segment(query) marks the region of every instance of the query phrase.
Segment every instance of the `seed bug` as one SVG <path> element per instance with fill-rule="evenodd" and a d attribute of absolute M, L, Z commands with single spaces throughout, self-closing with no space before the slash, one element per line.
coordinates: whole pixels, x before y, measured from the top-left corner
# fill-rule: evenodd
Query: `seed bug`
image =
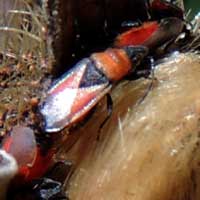
<path fill-rule="evenodd" d="M 79 121 L 98 103 L 100 99 L 108 93 L 111 89 L 114 83 L 120 80 L 129 73 L 134 70 L 137 65 L 139 65 L 148 52 L 147 48 L 143 46 L 128 46 L 123 48 L 110 48 L 104 51 L 105 52 L 94 53 L 88 58 L 84 58 L 73 67 L 72 70 L 64 74 L 53 86 L 49 91 L 45 100 L 41 108 L 41 112 L 44 118 L 45 122 L 45 132 L 56 132 L 62 130 L 64 127 L 69 126 Z"/>
<path fill-rule="evenodd" d="M 144 22 L 141 26 L 137 27 L 134 27 L 127 31 L 119 35 L 116 39 L 114 43 L 114 46 L 121 47 L 129 45 L 143 45 L 149 48 L 150 52 L 156 49 L 156 47 L 160 46 L 166 42 L 174 40 L 182 31 L 184 27 L 184 21 L 178 18 L 174 17 L 169 17 L 171 18 L 165 18 L 160 21 L 160 22 L 156 21 Z"/>
<path fill-rule="evenodd" d="M 135 27 L 128 32 L 126 32 L 118 37 L 114 45 L 115 49 L 109 49 L 100 53 L 94 53 L 88 58 L 83 59 L 69 72 L 63 75 L 53 86 L 48 93 L 45 101 L 41 108 L 41 112 L 43 115 L 45 122 L 45 132 L 54 132 L 62 130 L 63 128 L 79 121 L 96 105 L 101 98 L 107 94 L 115 83 L 134 70 L 140 63 L 146 55 L 149 49 L 151 51 L 156 47 L 176 36 L 181 31 L 183 24 L 182 18 L 183 12 L 171 4 L 160 0 L 154 0 L 149 7 L 155 17 L 159 12 L 157 19 L 168 16 L 179 17 L 177 18 L 170 18 L 161 20 L 161 21 L 146 22 L 140 27 Z M 52 158 L 55 151 L 50 148 L 45 155 L 42 152 L 41 146 L 37 144 L 34 136 L 29 129 L 27 134 L 23 133 L 19 134 L 13 133 L 4 140 L 3 147 L 7 152 L 15 154 L 15 158 L 18 159 L 19 169 L 19 175 L 24 177 L 28 181 L 37 178 L 42 177 L 52 163 Z M 130 46 L 126 47 L 128 45 L 144 45 L 134 47 Z M 168 12 L 171 10 L 171 14 L 168 15 Z M 97 36 L 93 34 L 95 38 Z M 121 49 L 116 49 L 120 47 Z"/>
<path fill-rule="evenodd" d="M 144 23 L 141 27 L 135 27 L 130 30 L 123 33 L 117 37 L 113 45 L 118 48 L 120 47 L 125 49 L 126 53 L 123 55 L 116 52 L 125 51 L 121 49 L 109 49 L 101 53 L 95 53 L 90 56 L 90 58 L 86 58 L 80 61 L 71 71 L 67 73 L 60 79 L 57 82 L 49 91 L 44 104 L 41 109 L 41 112 L 45 121 L 45 132 L 56 132 L 61 130 L 66 126 L 72 125 L 74 123 L 81 120 L 97 103 L 103 96 L 109 92 L 114 82 L 121 80 L 125 76 L 129 74 L 130 68 L 130 60 L 134 63 L 134 67 L 140 64 L 143 58 L 147 55 L 147 51 L 155 48 L 167 41 L 175 38 L 180 34 L 185 23 L 180 19 L 174 17 L 162 19 L 160 23 L 156 21 Z M 133 47 L 128 45 L 144 45 Z M 125 54 L 129 55 L 129 59 L 125 58 Z"/>
<path fill-rule="evenodd" d="M 121 47 L 123 47 L 129 45 L 143 45 L 147 47 L 148 47 L 150 54 L 151 54 L 155 55 L 149 57 L 150 65 L 150 69 L 145 68 L 145 70 L 142 70 L 143 74 L 147 74 L 150 75 L 151 73 L 152 81 L 149 86 L 146 93 L 140 102 L 142 101 L 151 89 L 153 85 L 154 75 L 154 64 L 153 66 L 155 56 L 161 56 L 168 51 L 170 51 L 170 45 L 178 36 L 183 31 L 184 27 L 184 21 L 178 18 L 174 17 L 168 17 L 170 18 L 165 18 L 160 21 L 153 21 L 145 22 L 140 26 L 131 28 L 131 29 L 124 32 L 117 37 L 114 43 L 114 46 Z"/>

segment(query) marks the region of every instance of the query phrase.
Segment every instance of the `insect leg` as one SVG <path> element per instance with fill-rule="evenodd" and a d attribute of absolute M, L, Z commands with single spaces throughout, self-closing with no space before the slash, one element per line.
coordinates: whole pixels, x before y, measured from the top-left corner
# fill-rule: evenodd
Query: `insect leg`
<path fill-rule="evenodd" d="M 107 101 L 107 116 L 106 117 L 100 125 L 99 128 L 98 132 L 101 132 L 101 130 L 110 117 L 111 117 L 113 108 L 113 102 L 111 97 L 109 93 L 107 95 L 106 93 Z M 97 138 L 98 140 L 99 138 L 99 133 Z"/>
<path fill-rule="evenodd" d="M 158 79 L 155 78 L 155 67 L 154 58 L 152 57 L 149 58 L 151 70 L 151 78 L 150 75 L 148 78 L 152 79 L 151 80 L 151 81 L 147 88 L 143 97 L 139 100 L 139 104 L 145 99 L 148 94 L 152 89 L 154 84 L 154 81 Z"/>

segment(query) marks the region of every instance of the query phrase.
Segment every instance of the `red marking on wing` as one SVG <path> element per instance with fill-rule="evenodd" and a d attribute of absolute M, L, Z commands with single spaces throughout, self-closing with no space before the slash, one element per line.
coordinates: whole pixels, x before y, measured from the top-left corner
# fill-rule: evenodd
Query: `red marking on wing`
<path fill-rule="evenodd" d="M 91 110 L 91 108 L 95 106 L 102 97 L 107 93 L 108 93 L 111 87 L 112 86 L 107 84 L 109 83 L 105 84 L 90 87 L 84 88 L 79 88 L 75 97 L 73 103 L 70 108 L 70 113 L 62 117 L 62 119 L 57 120 L 55 119 L 48 124 L 47 125 L 46 130 L 50 132 L 56 130 L 60 130 L 65 127 L 70 125 L 83 119 L 87 113 Z"/>
<path fill-rule="evenodd" d="M 105 84 L 102 84 L 102 86 L 98 86 L 96 87 L 94 86 L 86 88 L 82 88 L 78 90 L 76 97 L 72 106 L 71 110 L 72 116 L 74 112 L 75 113 L 76 113 L 83 109 L 87 105 L 93 100 L 100 95 L 103 90 L 104 90 L 105 86 Z"/>
<path fill-rule="evenodd" d="M 80 63 L 76 63 L 78 64 L 74 67 L 73 71 L 69 72 L 66 73 L 66 77 L 60 81 L 56 83 L 54 87 L 51 89 L 49 93 L 54 94 L 56 94 L 62 91 L 66 88 L 79 88 L 80 82 L 84 74 L 85 70 L 87 66 L 87 62 L 84 63 L 82 60 Z M 63 76 L 65 76 L 64 74 Z"/>
<path fill-rule="evenodd" d="M 116 38 L 116 42 L 114 44 L 115 46 L 120 47 L 131 45 L 141 45 L 151 37 L 154 32 L 158 29 L 158 24 L 155 20 L 154 22 L 147 22 L 143 24 L 143 25 L 139 27 L 135 27 L 131 29 L 130 30 L 123 33 Z"/>

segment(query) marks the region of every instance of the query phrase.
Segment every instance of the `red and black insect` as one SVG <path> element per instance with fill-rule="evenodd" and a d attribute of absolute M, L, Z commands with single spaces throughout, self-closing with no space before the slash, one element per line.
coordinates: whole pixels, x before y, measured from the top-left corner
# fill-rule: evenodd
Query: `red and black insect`
<path fill-rule="evenodd" d="M 70 71 L 63 75 L 52 87 L 48 93 L 45 102 L 41 109 L 45 122 L 45 132 L 54 132 L 59 131 L 63 128 L 81 120 L 89 111 L 105 94 L 109 92 L 113 84 L 118 81 L 131 72 L 142 60 L 146 55 L 148 51 L 153 49 L 165 42 L 175 37 L 181 32 L 184 23 L 182 19 L 182 11 L 175 6 L 164 1 L 158 0 L 154 0 L 149 7 L 153 10 L 171 10 L 173 16 L 180 17 L 178 18 L 172 17 L 161 20 L 161 22 L 156 21 L 144 22 L 141 26 L 132 28 L 128 31 L 123 33 L 116 38 L 114 45 L 117 48 L 109 49 L 100 53 L 94 53 L 88 58 L 83 59 L 75 65 L 75 67 Z M 19 160 L 20 166 L 19 174 L 23 175 L 28 180 L 42 176 L 50 165 L 54 153 L 51 147 L 46 154 L 42 154 L 42 151 L 40 147 L 36 142 L 32 132 L 25 130 L 26 134 L 20 133 L 18 135 L 15 127 L 12 133 L 4 142 L 3 147 L 7 152 L 13 153 L 17 159 L 23 154 L 22 145 L 25 144 L 26 154 L 23 159 Z M 126 47 L 128 45 L 144 45 L 142 46 L 130 46 Z M 45 163 L 43 168 L 41 163 Z M 174 12 L 178 10 L 178 14 Z M 121 49 L 117 47 L 125 47 Z"/>
<path fill-rule="evenodd" d="M 114 46 L 121 47 L 123 47 L 129 45 L 143 45 L 147 47 L 148 47 L 151 52 L 157 50 L 155 49 L 161 45 L 165 44 L 165 42 L 174 41 L 179 34 L 183 31 L 184 25 L 184 21 L 178 18 L 174 17 L 169 17 L 171 18 L 165 18 L 160 21 L 160 22 L 156 21 L 144 22 L 141 26 L 137 27 L 134 27 L 127 31 L 121 34 L 115 39 Z"/>
<path fill-rule="evenodd" d="M 115 82 L 120 80 L 127 75 L 128 75 L 131 70 L 131 61 L 134 69 L 142 60 L 147 55 L 147 51 L 152 51 L 164 43 L 175 39 L 181 32 L 184 26 L 184 22 L 181 15 L 180 18 L 175 17 L 165 18 L 159 22 L 157 21 L 146 22 L 138 27 L 134 27 L 118 36 L 114 43 L 115 48 L 113 49 L 107 49 L 106 51 L 99 53 L 94 53 L 88 58 L 83 59 L 79 62 L 68 72 L 63 75 L 52 87 L 48 92 L 47 97 L 41 109 L 41 112 L 44 118 L 45 124 L 44 130 L 47 132 L 56 132 L 81 120 L 98 102 L 104 95 L 108 93 Z M 156 0 L 151 3 L 151 8 L 157 9 L 172 10 L 173 12 L 177 10 L 181 11 L 173 5 L 165 2 Z M 133 46 L 131 45 L 143 45 L 141 46 Z M 119 47 L 125 49 L 115 49 Z"/>
<path fill-rule="evenodd" d="M 68 69 L 75 63 L 79 60 L 91 53 L 105 49 L 112 44 L 113 40 L 119 33 L 124 31 L 124 24 L 131 26 L 137 22 L 145 22 L 154 20 L 159 22 L 161 19 L 169 17 L 176 17 L 182 20 L 183 18 L 183 10 L 174 4 L 174 1 L 154 0 L 108 0 L 109 1 L 96 0 L 90 1 L 78 0 L 73 7 L 75 11 L 73 19 L 74 19 L 73 28 L 74 33 L 72 38 L 69 40 L 72 44 L 72 48 L 68 51 L 60 49 L 56 52 L 62 52 L 62 54 L 66 54 L 70 52 L 73 56 L 70 60 L 68 55 L 63 56 L 62 63 L 64 64 L 56 67 L 57 72 L 56 75 L 60 75 Z M 66 42 L 65 38 L 61 45 Z"/>
<path fill-rule="evenodd" d="M 149 5 L 149 10 L 156 13 L 156 10 L 168 13 L 171 9 L 171 14 L 165 16 L 170 17 L 160 20 L 162 21 L 149 21 L 144 23 L 138 27 L 134 27 L 118 36 L 113 44 L 114 48 L 111 48 L 99 53 L 94 53 L 88 58 L 84 58 L 73 67 L 70 71 L 65 73 L 52 87 L 48 92 L 45 100 L 40 110 L 43 116 L 45 125 L 43 130 L 46 132 L 57 132 L 63 129 L 64 127 L 69 126 L 79 121 L 98 103 L 101 98 L 109 92 L 114 84 L 122 79 L 136 68 L 142 61 L 147 54 L 164 43 L 175 39 L 181 32 L 184 26 L 183 15 L 183 11 L 171 4 L 160 0 L 154 0 Z M 28 181 L 42 177 L 52 164 L 53 156 L 55 152 L 53 148 L 49 147 L 44 155 L 41 146 L 36 143 L 33 131 L 27 129 L 20 133 L 15 126 L 11 134 L 4 140 L 3 147 L 6 151 L 14 155 L 15 158 L 18 159 L 19 169 L 19 175 Z"/>
<path fill-rule="evenodd" d="M 73 69 L 62 76 L 53 86 L 49 91 L 46 99 L 41 109 L 41 112 L 44 117 L 45 121 L 45 132 L 56 132 L 62 130 L 63 128 L 81 120 L 98 102 L 103 96 L 109 92 L 111 88 L 114 83 L 120 80 L 129 73 L 134 70 L 136 66 L 140 64 L 140 63 L 147 54 L 148 51 L 146 47 L 142 46 L 128 46 L 121 49 L 114 48 L 110 48 L 103 52 L 97 53 L 93 53 L 89 58 L 85 58 L 78 62 Z"/>
<path fill-rule="evenodd" d="M 91 54 L 90 58 L 86 58 L 77 63 L 73 69 L 65 74 L 56 82 L 49 91 L 44 104 L 41 109 L 41 112 L 45 121 L 45 132 L 56 132 L 62 130 L 64 127 L 69 126 L 81 120 L 97 103 L 103 96 L 109 92 L 114 82 L 115 82 L 120 80 L 131 72 L 131 61 L 134 69 L 138 65 L 147 54 L 147 49 L 151 50 L 170 40 L 174 40 L 181 32 L 184 25 L 183 21 L 177 18 L 166 18 L 159 23 L 156 21 L 144 23 L 141 27 L 135 27 L 128 31 L 118 36 L 113 46 L 119 47 L 123 47 L 126 49 L 108 49 L 104 52 Z M 129 45 L 144 45 L 140 46 L 127 46 Z"/>

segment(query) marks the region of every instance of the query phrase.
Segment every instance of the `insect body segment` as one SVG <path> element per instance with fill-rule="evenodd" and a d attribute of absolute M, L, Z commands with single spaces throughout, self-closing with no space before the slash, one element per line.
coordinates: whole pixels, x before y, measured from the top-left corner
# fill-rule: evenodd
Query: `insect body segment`
<path fill-rule="evenodd" d="M 144 22 L 141 26 L 137 27 L 134 27 L 127 31 L 121 34 L 116 38 L 115 42 L 115 46 L 121 47 L 119 46 L 125 46 L 131 43 L 131 44 L 136 45 L 143 44 L 147 39 L 151 37 L 153 33 L 157 30 L 159 25 L 157 21 L 152 21 L 154 22 Z"/>
<path fill-rule="evenodd" d="M 125 76 L 132 70 L 132 68 L 139 64 L 140 62 L 147 53 L 147 48 L 140 46 L 134 47 L 130 46 L 123 49 L 111 48 L 103 52 L 93 54 L 88 58 L 83 59 L 74 66 L 71 71 L 66 73 L 50 90 L 44 104 L 41 109 L 41 113 L 43 114 L 45 121 L 45 132 L 54 132 L 62 130 L 63 128 L 81 120 L 98 102 L 103 96 L 109 92 L 114 82 L 121 80 Z M 141 55 L 136 57 L 136 54 Z"/>
<path fill-rule="evenodd" d="M 120 49 L 108 49 L 104 52 L 100 53 L 96 53 L 92 54 L 91 58 L 94 60 L 96 67 L 104 73 L 109 80 L 113 81 L 117 81 L 119 80 L 130 71 L 132 66 L 131 61 L 127 54 L 124 50 Z"/>
<path fill-rule="evenodd" d="M 182 20 L 175 17 L 169 17 L 171 18 L 166 18 L 161 20 L 160 23 L 157 21 L 147 22 L 143 23 L 143 25 L 139 27 L 134 27 L 131 29 L 119 35 L 116 39 L 114 45 L 118 47 L 123 47 L 129 45 L 143 45 L 147 47 L 151 50 L 170 40 L 172 40 L 179 35 L 182 31 L 184 26 L 184 22 Z"/>

